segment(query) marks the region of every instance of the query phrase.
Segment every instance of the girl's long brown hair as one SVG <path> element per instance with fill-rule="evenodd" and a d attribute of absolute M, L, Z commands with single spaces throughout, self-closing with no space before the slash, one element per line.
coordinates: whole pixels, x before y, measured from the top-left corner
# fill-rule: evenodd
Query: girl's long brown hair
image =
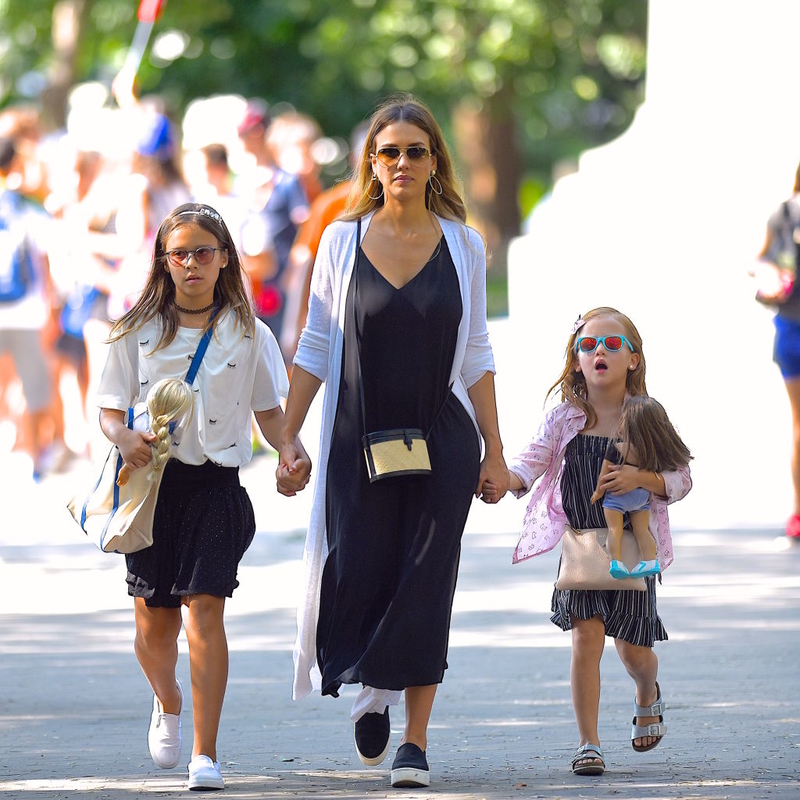
<path fill-rule="evenodd" d="M 225 310 L 231 310 L 236 316 L 243 333 L 251 331 L 254 327 L 255 315 L 247 284 L 245 284 L 240 258 L 232 237 L 223 219 L 215 209 L 204 204 L 190 203 L 177 207 L 164 219 L 156 235 L 150 269 L 146 284 L 139 298 L 131 309 L 113 324 L 108 341 L 114 341 L 137 329 L 150 320 L 157 317 L 161 320 L 162 332 L 154 351 L 166 347 L 174 340 L 179 324 L 178 312 L 175 306 L 175 286 L 166 265 L 165 241 L 174 230 L 185 225 L 195 225 L 213 234 L 216 238 L 220 247 L 226 248 L 228 255 L 227 267 L 221 269 L 214 290 L 214 302 L 218 309 L 217 319 Z"/>
<path fill-rule="evenodd" d="M 402 121 L 412 124 L 424 131 L 429 138 L 431 151 L 437 158 L 436 176 L 442 188 L 442 194 L 434 192 L 429 181 L 426 187 L 426 207 L 441 217 L 461 222 L 466 221 L 466 210 L 449 151 L 442 132 L 429 109 L 412 95 L 402 94 L 391 97 L 380 106 L 371 117 L 368 133 L 353 177 L 353 187 L 348 199 L 347 212 L 342 219 L 353 220 L 383 206 L 385 198 L 380 182 L 371 180 L 373 175 L 370 157 L 375 151 L 375 141 L 379 132 L 391 124 Z"/>
<path fill-rule="evenodd" d="M 626 338 L 630 341 L 634 352 L 639 355 L 639 362 L 635 369 L 628 371 L 626 378 L 626 393 L 631 396 L 647 395 L 645 380 L 646 366 L 640 334 L 630 319 L 616 309 L 609 307 L 597 307 L 580 316 L 584 323 L 576 331 L 571 334 L 566 347 L 566 362 L 560 377 L 547 391 L 546 400 L 556 392 L 560 391 L 562 401 L 567 401 L 583 410 L 587 418 L 586 428 L 591 428 L 596 420 L 595 412 L 588 401 L 585 378 L 582 372 L 576 372 L 577 358 L 575 345 L 584 324 L 598 317 L 611 317 L 622 325 Z"/>
<path fill-rule="evenodd" d="M 691 453 L 673 426 L 663 406 L 653 398 L 646 396 L 632 396 L 627 398 L 623 406 L 618 435 L 622 442 L 636 453 L 639 469 L 656 472 L 674 470 L 687 465 L 692 458 Z"/>

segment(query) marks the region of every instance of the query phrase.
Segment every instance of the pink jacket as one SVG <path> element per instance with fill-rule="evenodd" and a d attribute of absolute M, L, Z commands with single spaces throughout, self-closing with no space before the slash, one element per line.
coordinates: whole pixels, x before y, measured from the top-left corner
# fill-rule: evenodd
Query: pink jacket
<path fill-rule="evenodd" d="M 537 433 L 525 450 L 512 461 L 509 468 L 523 483 L 523 488 L 515 492 L 518 498 L 528 493 L 536 480 L 542 478 L 534 490 L 525 513 L 522 533 L 511 560 L 516 563 L 549 551 L 558 544 L 568 521 L 563 509 L 560 483 L 567 444 L 579 434 L 586 422 L 586 415 L 581 409 L 565 401 L 548 412 Z M 667 505 L 683 498 L 693 486 L 688 466 L 677 470 L 662 473 L 666 489 L 666 498 L 651 494 L 650 529 L 655 535 L 660 563 L 663 570 L 673 562 L 673 549 L 667 509 Z"/>

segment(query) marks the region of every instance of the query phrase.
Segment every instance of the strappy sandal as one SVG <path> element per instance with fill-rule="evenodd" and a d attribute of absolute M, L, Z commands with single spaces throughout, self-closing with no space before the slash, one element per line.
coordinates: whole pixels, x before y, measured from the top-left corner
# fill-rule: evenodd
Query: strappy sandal
<path fill-rule="evenodd" d="M 656 685 L 658 694 L 655 702 L 649 706 L 639 706 L 634 696 L 634 716 L 632 722 L 631 745 L 636 752 L 645 752 L 651 750 L 657 746 L 667 731 L 667 727 L 663 722 L 663 715 L 665 707 L 658 681 Z M 652 723 L 642 726 L 636 724 L 638 718 L 648 716 L 658 717 L 658 723 Z M 648 745 L 636 745 L 634 741 L 645 737 L 656 737 L 655 741 Z"/>
<path fill-rule="evenodd" d="M 605 768 L 605 764 L 602 751 L 599 746 L 591 743 L 587 743 L 578 747 L 572 761 L 572 770 L 575 775 L 603 775 Z"/>

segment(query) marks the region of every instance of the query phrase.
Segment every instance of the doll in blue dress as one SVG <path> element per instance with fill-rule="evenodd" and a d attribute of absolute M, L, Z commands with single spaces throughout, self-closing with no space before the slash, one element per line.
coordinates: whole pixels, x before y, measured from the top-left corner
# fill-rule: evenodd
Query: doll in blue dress
<path fill-rule="evenodd" d="M 593 504 L 602 498 L 604 515 L 609 529 L 608 546 L 611 555 L 610 574 L 615 578 L 643 577 L 661 573 L 656 542 L 649 529 L 650 492 L 641 487 L 622 493 L 603 492 L 598 488 L 603 479 L 610 471 L 629 465 L 642 470 L 658 473 L 686 466 L 691 458 L 690 452 L 671 423 L 662 405 L 651 397 L 642 395 L 627 398 L 623 407 L 618 433 L 609 444 L 602 465 L 597 488 L 590 499 Z M 622 537 L 626 513 L 640 551 L 641 561 L 629 571 L 622 560 Z"/>

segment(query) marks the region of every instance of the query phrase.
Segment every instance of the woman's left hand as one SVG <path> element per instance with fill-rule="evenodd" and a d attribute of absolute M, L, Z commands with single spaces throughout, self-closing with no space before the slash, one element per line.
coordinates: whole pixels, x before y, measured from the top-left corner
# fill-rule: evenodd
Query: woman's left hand
<path fill-rule="evenodd" d="M 611 465 L 608 470 L 607 474 L 599 480 L 597 488 L 597 493 L 608 492 L 616 494 L 620 494 L 631 491 L 641 486 L 641 478 L 639 468 L 631 465 Z"/>
<path fill-rule="evenodd" d="M 509 489 L 509 473 L 502 454 L 498 456 L 487 453 L 480 465 L 480 472 L 475 494 L 484 502 L 489 504 L 498 503 Z"/>

